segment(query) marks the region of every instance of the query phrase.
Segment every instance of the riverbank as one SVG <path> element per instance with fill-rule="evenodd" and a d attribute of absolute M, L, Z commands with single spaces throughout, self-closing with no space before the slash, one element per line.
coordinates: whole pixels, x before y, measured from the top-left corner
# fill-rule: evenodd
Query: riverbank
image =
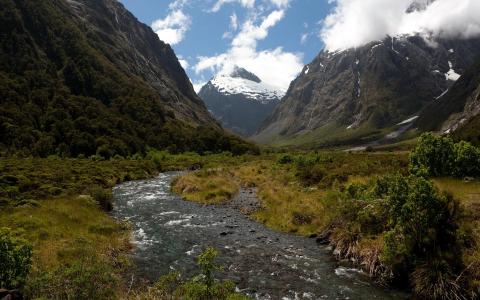
<path fill-rule="evenodd" d="M 384 220 L 391 214 L 382 212 L 382 202 L 365 193 L 379 184 L 378 179 L 393 173 L 405 174 L 405 177 L 385 179 L 387 183 L 397 180 L 406 181 L 403 185 L 411 185 L 412 199 L 420 199 L 419 188 L 427 188 L 434 201 L 451 201 L 442 196 L 441 192 L 450 192 L 459 204 L 458 209 L 454 201 L 449 212 L 455 219 L 441 221 L 452 223 L 452 238 L 458 241 L 458 246 L 454 246 L 457 259 L 463 262 L 463 268 L 456 271 L 457 282 L 464 281 L 465 285 L 473 284 L 472 290 L 475 291 L 479 272 L 479 226 L 480 182 L 472 179 L 468 182 L 458 179 L 433 179 L 433 183 L 419 179 L 408 179 L 408 155 L 404 153 L 345 153 L 322 152 L 314 153 L 280 154 L 274 157 L 262 157 L 239 165 L 199 171 L 185 175 L 175 181 L 172 190 L 188 200 L 204 203 L 217 203 L 231 200 L 228 196 L 243 187 L 256 187 L 262 208 L 250 216 L 255 220 L 277 231 L 294 233 L 304 236 L 317 236 L 319 242 L 331 244 L 334 255 L 339 259 L 347 259 L 354 262 L 368 274 L 384 283 L 392 282 L 391 264 L 387 260 L 385 253 L 385 239 L 388 235 L 384 229 L 390 221 Z M 219 189 L 220 183 L 227 178 L 231 178 L 231 185 L 225 188 L 228 193 Z M 434 288 L 435 282 L 426 283 L 422 277 L 418 277 L 416 284 L 424 284 L 430 288 Z M 400 282 L 407 286 L 409 277 L 401 279 L 394 279 L 396 283 Z M 429 276 L 428 273 L 417 271 L 416 276 Z M 394 245 L 399 246 L 402 241 L 397 241 Z M 433 267 L 424 266 L 430 271 Z M 431 206 L 432 214 L 436 208 Z M 462 293 L 459 289 L 453 293 Z"/>
<path fill-rule="evenodd" d="M 184 169 L 193 169 L 221 162 L 237 160 L 229 153 L 204 156 L 193 153 L 171 155 L 166 152 L 150 151 L 145 157 L 105 159 L 95 156 L 88 158 L 61 158 L 54 156 L 47 158 L 32 158 L 0 157 L 0 228 L 8 228 L 14 237 L 23 239 L 33 249 L 32 260 L 29 275 L 20 287 L 22 292 L 29 297 L 92 299 L 118 299 L 124 297 L 127 291 L 133 288 L 129 274 L 131 265 L 129 255 L 132 248 L 130 241 L 132 234 L 130 224 L 116 221 L 109 212 L 113 204 L 112 188 L 119 183 L 154 177 L 162 171 Z"/>
<path fill-rule="evenodd" d="M 377 286 L 369 280 L 366 274 L 345 264 L 339 265 L 333 260 L 327 247 L 318 244 L 315 239 L 272 230 L 262 224 L 247 217 L 240 210 L 253 206 L 253 190 L 246 189 L 226 205 L 206 205 L 184 200 L 170 192 L 171 182 L 179 173 L 161 173 L 155 178 L 121 184 L 114 189 L 116 204 L 113 214 L 120 219 L 129 219 L 134 230 L 136 247 L 132 254 L 138 273 L 154 280 L 168 272 L 182 273 L 182 278 L 190 278 L 196 275 L 195 258 L 209 246 L 216 248 L 219 252 L 218 263 L 224 267 L 216 272 L 216 278 L 220 280 L 231 280 L 239 290 L 255 299 L 407 299 L 408 295 L 398 291 Z M 192 298 L 196 299 L 212 299 L 210 298 Z"/>
<path fill-rule="evenodd" d="M 158 174 L 153 162 L 121 159 L 105 161 L 89 159 L 61 159 L 53 157 L 49 159 L 33 158 L 0 158 L 0 227 L 10 228 L 14 235 L 25 240 L 33 248 L 32 263 L 29 274 L 22 291 L 28 297 L 92 299 L 119 298 L 127 285 L 123 277 L 130 265 L 128 256 L 131 249 L 130 239 L 131 233 L 128 224 L 114 220 L 107 212 L 112 206 L 112 187 L 120 182 L 152 177 Z"/>

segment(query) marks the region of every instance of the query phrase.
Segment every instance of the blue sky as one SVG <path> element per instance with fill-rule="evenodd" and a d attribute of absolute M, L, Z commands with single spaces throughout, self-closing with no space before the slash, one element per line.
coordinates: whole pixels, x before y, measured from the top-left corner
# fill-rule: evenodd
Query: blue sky
<path fill-rule="evenodd" d="M 324 46 L 319 35 L 323 20 L 332 9 L 327 0 L 120 0 L 140 21 L 151 26 L 163 40 L 171 44 L 196 88 L 207 81 L 216 73 L 227 72 L 235 65 L 245 68 L 255 73 L 267 83 L 283 89 L 287 88 L 290 81 L 294 79 L 303 66 L 311 61 L 321 50 Z"/>

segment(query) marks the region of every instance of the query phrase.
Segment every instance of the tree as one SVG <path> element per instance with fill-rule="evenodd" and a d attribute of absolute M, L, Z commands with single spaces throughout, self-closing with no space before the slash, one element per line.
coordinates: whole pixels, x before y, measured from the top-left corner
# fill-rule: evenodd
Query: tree
<path fill-rule="evenodd" d="M 431 176 L 441 176 L 451 174 L 453 169 L 454 161 L 454 144 L 451 138 L 438 136 L 431 133 L 426 133 L 421 136 L 417 145 L 410 155 L 410 170 L 412 174 L 417 174 L 423 170 L 426 170 L 427 174 Z"/>

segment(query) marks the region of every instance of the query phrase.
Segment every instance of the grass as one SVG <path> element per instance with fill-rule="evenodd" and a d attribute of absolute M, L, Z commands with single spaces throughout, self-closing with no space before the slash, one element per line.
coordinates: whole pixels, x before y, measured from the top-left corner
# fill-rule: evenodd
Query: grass
<path fill-rule="evenodd" d="M 330 241 L 340 253 L 349 253 L 348 258 L 358 262 L 371 276 L 384 276 L 381 255 L 384 243 L 383 235 L 362 235 L 358 241 L 354 236 L 355 226 L 348 230 L 331 228 L 332 222 L 337 219 L 338 194 L 351 184 L 357 183 L 366 184 L 381 176 L 394 173 L 408 174 L 408 152 L 375 152 L 371 153 L 361 152 L 293 152 L 260 156 L 250 160 L 224 165 L 222 169 L 205 169 L 186 174 L 174 182 L 173 190 L 189 200 L 210 204 L 217 201 L 205 201 L 205 195 L 216 194 L 223 188 L 243 186 L 256 186 L 262 208 L 250 217 L 277 231 L 296 233 L 303 236 L 320 235 L 325 232 L 331 231 Z M 435 178 L 434 183 L 440 190 L 451 193 L 461 203 L 463 210 L 457 235 L 464 240 L 463 262 L 469 268 L 460 276 L 467 277 L 475 285 L 480 286 L 480 180 L 468 182 L 451 178 Z M 348 242 L 351 236 L 353 242 Z"/>
<path fill-rule="evenodd" d="M 450 178 L 438 178 L 433 181 L 440 189 L 450 193 L 460 200 L 464 208 L 464 219 L 460 230 L 470 232 L 473 237 L 472 241 L 465 241 L 469 244 L 473 244 L 463 253 L 465 263 L 470 267 L 467 273 L 473 278 L 475 278 L 474 283 L 477 287 L 480 287 L 480 180 L 468 181 Z"/>
<path fill-rule="evenodd" d="M 181 195 L 186 199 L 206 204 L 216 203 L 218 199 L 224 200 L 225 196 L 234 195 L 239 186 L 254 186 L 258 188 L 258 195 L 263 208 L 252 216 L 256 220 L 276 230 L 307 235 L 321 232 L 329 222 L 329 217 L 327 196 L 334 190 L 350 182 L 366 182 L 373 176 L 379 176 L 387 173 L 406 170 L 407 160 L 405 154 L 377 153 L 313 152 L 309 153 L 286 154 L 299 162 L 311 160 L 318 160 L 315 170 L 322 175 L 304 174 L 311 167 L 297 168 L 295 162 L 284 164 L 276 163 L 285 154 L 260 156 L 241 163 L 231 164 L 225 164 L 223 170 L 207 169 L 186 174 L 178 179 L 173 183 L 173 191 Z M 214 201 L 207 200 L 210 194 Z M 319 181 L 312 183 L 316 177 Z"/>
<path fill-rule="evenodd" d="M 177 177 L 172 186 L 172 191 L 182 195 L 185 199 L 204 204 L 218 204 L 229 200 L 239 191 L 239 185 L 232 173 L 229 172 L 224 169 L 205 169 L 178 178 Z"/>
<path fill-rule="evenodd" d="M 48 159 L 34 158 L 20 159 L 11 157 L 0 159 L 0 203 L 1 207 L 0 226 L 13 229 L 33 246 L 33 265 L 24 290 L 26 296 L 30 298 L 43 297 L 57 299 L 71 298 L 82 299 L 109 299 L 121 297 L 124 284 L 122 278 L 129 266 L 128 254 L 131 248 L 129 226 L 118 222 L 105 212 L 111 208 L 111 187 L 120 182 L 150 177 L 158 173 L 152 161 L 118 159 L 102 161 L 87 159 L 61 159 L 54 157 Z"/>
<path fill-rule="evenodd" d="M 0 217 L 0 226 L 21 229 L 21 235 L 33 244 L 35 261 L 40 265 L 50 268 L 54 268 L 80 255 L 91 254 L 90 250 L 94 250 L 102 255 L 106 255 L 110 251 L 116 249 L 127 249 L 129 235 L 128 226 L 117 222 L 102 211 L 98 205 L 90 197 L 79 197 L 70 199 L 66 198 L 43 201 L 39 204 L 5 208 Z M 82 248 L 76 247 L 82 243 Z M 85 251 L 89 253 L 77 253 Z"/>
<path fill-rule="evenodd" d="M 33 245 L 33 265 L 28 279 L 23 291 L 27 298 L 68 299 L 120 299 L 128 288 L 124 275 L 129 272 L 130 230 L 128 224 L 118 222 L 106 213 L 112 206 L 112 187 L 121 182 L 142 179 L 154 176 L 162 171 L 196 168 L 203 166 L 213 167 L 227 162 L 232 165 L 240 163 L 248 157 L 233 157 L 230 153 L 213 154 L 206 156 L 190 153 L 171 155 L 166 152 L 150 151 L 146 158 L 126 159 L 120 157 L 108 160 L 91 159 L 43 158 L 0 157 L 0 228 L 5 227 L 13 229 L 16 235 L 23 237 Z M 231 185 L 230 189 L 224 189 L 231 180 L 219 171 L 218 181 L 207 183 L 210 188 L 217 187 L 214 196 L 206 195 L 209 201 L 219 201 L 228 198 L 236 192 L 237 186 Z"/>

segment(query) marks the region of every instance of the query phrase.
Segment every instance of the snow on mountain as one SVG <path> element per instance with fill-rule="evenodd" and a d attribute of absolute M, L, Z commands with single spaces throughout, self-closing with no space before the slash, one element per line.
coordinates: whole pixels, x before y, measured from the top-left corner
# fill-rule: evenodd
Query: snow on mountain
<path fill-rule="evenodd" d="M 219 92 L 226 95 L 243 95 L 248 99 L 258 101 L 264 104 L 274 101 L 278 101 L 285 95 L 285 91 L 264 83 L 253 74 L 241 68 L 237 68 L 235 71 L 228 75 L 216 75 L 210 82 L 217 90 Z"/>
<path fill-rule="evenodd" d="M 265 119 L 275 108 L 286 92 L 264 83 L 254 74 L 242 68 L 237 67 L 230 74 L 220 74 L 214 77 L 200 89 L 199 94 L 212 114 L 221 123 L 223 127 L 244 136 L 250 136 L 256 133 L 261 124 Z"/>

